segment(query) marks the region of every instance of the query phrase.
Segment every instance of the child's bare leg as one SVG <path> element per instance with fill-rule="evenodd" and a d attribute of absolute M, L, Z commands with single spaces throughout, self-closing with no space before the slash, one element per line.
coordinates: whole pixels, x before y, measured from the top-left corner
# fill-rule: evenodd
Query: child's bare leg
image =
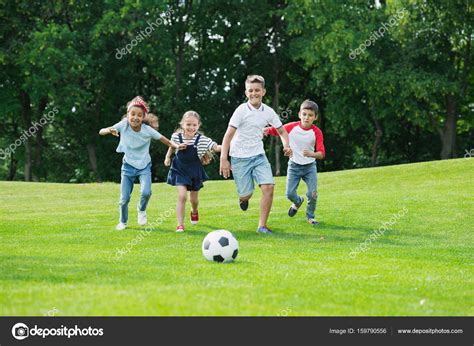
<path fill-rule="evenodd" d="M 185 203 L 186 205 L 187 195 L 187 187 L 185 186 L 177 186 L 178 196 L 178 198 L 176 208 L 176 214 L 178 225 L 184 225 Z"/>
<path fill-rule="evenodd" d="M 198 203 L 199 205 L 198 195 L 199 191 L 191 191 L 190 194 L 190 201 L 192 210 L 191 210 L 193 214 L 197 213 L 198 211 Z"/>
<path fill-rule="evenodd" d="M 263 184 L 259 187 L 261 187 L 262 195 L 260 209 L 260 213 L 259 228 L 265 226 L 267 222 L 271 208 L 273 199 L 274 185 L 272 184 Z"/>
<path fill-rule="evenodd" d="M 239 197 L 239 201 L 242 202 L 248 201 L 252 196 L 252 194 L 250 194 L 250 195 L 242 197 Z"/>

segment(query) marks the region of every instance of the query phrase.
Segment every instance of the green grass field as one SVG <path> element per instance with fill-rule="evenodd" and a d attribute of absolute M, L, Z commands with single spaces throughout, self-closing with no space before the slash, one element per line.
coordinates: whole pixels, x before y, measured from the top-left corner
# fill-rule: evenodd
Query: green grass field
<path fill-rule="evenodd" d="M 256 193 L 246 213 L 239 209 L 234 181 L 213 181 L 207 183 L 201 194 L 201 223 L 195 226 L 188 225 L 185 234 L 176 234 L 174 210 L 176 197 L 175 189 L 165 184 L 154 184 L 148 212 L 150 223 L 162 216 L 164 221 L 144 236 L 136 221 L 137 186 L 131 197 L 129 228 L 121 232 L 113 230 L 118 218 L 119 185 L 110 183 L 81 185 L 9 182 L 0 182 L 0 238 L 1 242 L 0 315 L 43 315 L 52 311 L 56 316 L 123 315 L 351 315 L 387 316 L 392 315 L 474 315 L 473 269 L 474 158 L 395 166 L 318 174 L 319 194 L 317 216 L 321 224 L 314 229 L 307 223 L 301 210 L 292 220 L 286 215 L 289 204 L 284 195 L 285 177 L 278 178 L 269 225 L 276 232 L 272 237 L 256 234 L 260 193 Z M 232 230 L 240 242 L 240 252 L 236 262 L 229 264 L 208 263 L 201 254 L 201 243 L 206 233 L 216 229 Z M 367 249 L 356 256 L 349 255 L 377 229 L 404 208 L 408 211 L 386 233 L 373 241 Z M 128 243 L 131 250 L 119 256 L 116 249 L 125 249 Z"/>

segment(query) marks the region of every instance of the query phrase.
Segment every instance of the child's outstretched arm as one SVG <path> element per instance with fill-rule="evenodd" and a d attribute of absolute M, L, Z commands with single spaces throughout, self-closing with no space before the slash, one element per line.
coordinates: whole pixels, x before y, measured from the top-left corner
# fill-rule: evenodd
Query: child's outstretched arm
<path fill-rule="evenodd" d="M 119 132 L 115 128 L 111 127 L 106 127 L 108 128 L 103 128 L 99 131 L 99 135 L 103 135 L 102 136 L 111 134 L 117 137 L 119 136 Z"/>
<path fill-rule="evenodd" d="M 159 140 L 164 144 L 173 149 L 178 150 L 186 149 L 187 145 L 184 143 L 179 144 L 179 145 L 171 141 L 167 138 L 165 136 L 161 136 Z"/>
<path fill-rule="evenodd" d="M 292 155 L 292 151 L 289 145 L 289 142 L 288 133 L 285 127 L 283 126 L 277 129 L 277 130 L 283 144 L 283 151 L 285 156 L 291 157 Z"/>
<path fill-rule="evenodd" d="M 169 167 L 171 164 L 171 157 L 175 151 L 172 147 L 169 147 L 164 161 L 164 165 L 167 167 Z"/>
<path fill-rule="evenodd" d="M 222 148 L 222 145 L 215 144 L 212 148 L 213 151 L 216 152 L 221 152 Z"/>
<path fill-rule="evenodd" d="M 231 166 L 229 161 L 228 160 L 228 156 L 230 147 L 230 143 L 232 139 L 236 132 L 236 128 L 229 126 L 225 134 L 222 142 L 220 159 L 220 163 L 219 174 L 223 176 L 226 180 L 230 176 Z"/>

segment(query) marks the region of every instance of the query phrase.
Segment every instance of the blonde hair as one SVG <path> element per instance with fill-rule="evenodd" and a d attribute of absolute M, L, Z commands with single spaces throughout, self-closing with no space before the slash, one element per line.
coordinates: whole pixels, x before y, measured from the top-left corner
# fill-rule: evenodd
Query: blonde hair
<path fill-rule="evenodd" d="M 248 75 L 246 79 L 245 84 L 253 83 L 257 83 L 261 84 L 262 88 L 265 88 L 265 80 L 263 76 L 259 75 Z"/>
<path fill-rule="evenodd" d="M 196 112 L 192 110 L 188 111 L 186 111 L 183 115 L 180 122 L 179 123 L 178 128 L 174 131 L 177 132 L 184 132 L 183 127 L 183 125 L 187 118 L 191 117 L 195 117 L 198 121 L 200 127 L 202 123 L 200 115 Z"/>
<path fill-rule="evenodd" d="M 191 110 L 184 113 L 180 122 L 178 129 L 174 132 L 184 132 L 183 125 L 187 118 L 191 117 L 195 117 L 198 121 L 200 127 L 202 123 L 200 115 L 196 112 Z M 212 150 L 207 150 L 203 155 L 200 160 L 202 165 L 207 165 L 211 163 L 214 158 L 215 160 L 215 156 Z M 203 133 L 200 131 L 201 136 Z"/>

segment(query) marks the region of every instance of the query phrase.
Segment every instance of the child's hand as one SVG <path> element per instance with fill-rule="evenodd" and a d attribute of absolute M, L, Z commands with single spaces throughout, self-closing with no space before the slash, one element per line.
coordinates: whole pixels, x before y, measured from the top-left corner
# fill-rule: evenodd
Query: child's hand
<path fill-rule="evenodd" d="M 290 147 L 288 146 L 286 146 L 283 148 L 284 156 L 291 157 L 292 157 L 292 151 Z"/>
<path fill-rule="evenodd" d="M 263 136 L 266 137 L 270 134 L 268 133 L 270 128 L 271 127 L 267 127 L 265 128 L 264 128 L 263 132 Z"/>
<path fill-rule="evenodd" d="M 314 152 L 307 149 L 306 148 L 303 152 L 303 156 L 306 157 L 314 157 Z"/>
<path fill-rule="evenodd" d="M 179 144 L 179 145 L 175 143 L 172 144 L 174 144 L 173 147 L 176 151 L 183 150 L 185 150 L 187 148 L 187 144 L 183 143 Z"/>
<path fill-rule="evenodd" d="M 170 157 L 166 157 L 164 161 L 164 165 L 167 167 L 169 167 L 171 163 L 171 159 Z"/>
<path fill-rule="evenodd" d="M 226 159 L 221 159 L 220 161 L 220 165 L 219 174 L 225 178 L 226 179 L 230 177 L 231 166 L 229 161 Z"/>
<path fill-rule="evenodd" d="M 114 136 L 119 137 L 119 135 L 118 131 L 114 128 L 109 128 L 110 135 L 111 134 Z"/>

